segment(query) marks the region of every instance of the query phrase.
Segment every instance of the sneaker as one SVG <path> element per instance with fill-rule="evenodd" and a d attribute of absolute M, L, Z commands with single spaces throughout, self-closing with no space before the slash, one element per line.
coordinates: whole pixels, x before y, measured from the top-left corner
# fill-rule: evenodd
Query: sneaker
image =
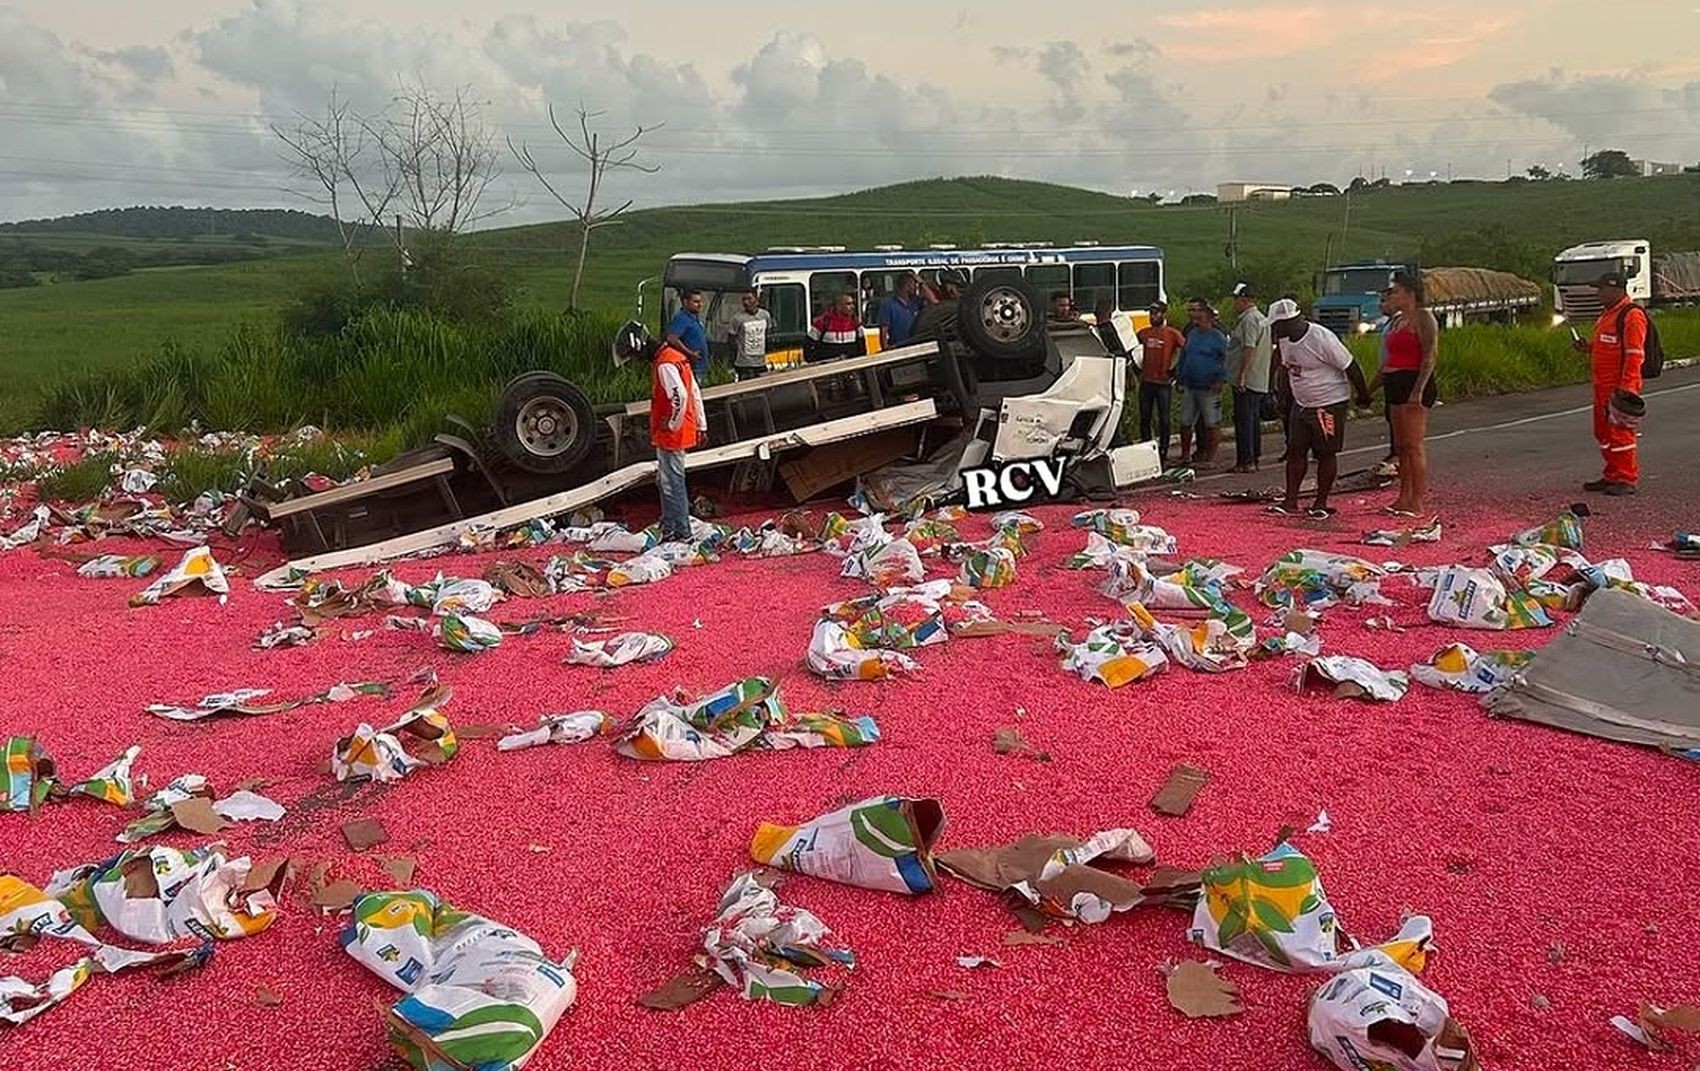
<path fill-rule="evenodd" d="M 1582 486 L 1584 491 L 1596 493 L 1605 491 L 1612 486 L 1612 482 L 1604 479 L 1600 479 L 1586 482 Z"/>
<path fill-rule="evenodd" d="M 1614 482 L 1606 485 L 1603 491 L 1605 495 L 1616 497 L 1633 495 L 1637 493 L 1637 487 L 1633 484 Z"/>

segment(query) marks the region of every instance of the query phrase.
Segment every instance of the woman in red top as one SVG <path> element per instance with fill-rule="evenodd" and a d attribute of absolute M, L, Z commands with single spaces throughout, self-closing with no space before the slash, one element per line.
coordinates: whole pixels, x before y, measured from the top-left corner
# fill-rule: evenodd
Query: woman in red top
<path fill-rule="evenodd" d="M 1389 303 L 1395 314 L 1387 340 L 1387 360 L 1380 378 L 1386 390 L 1386 401 L 1391 410 L 1399 460 L 1400 491 L 1396 500 L 1385 511 L 1398 516 L 1415 516 L 1423 510 L 1428 478 L 1425 440 L 1429 410 L 1435 405 L 1437 393 L 1434 376 L 1438 353 L 1438 322 L 1424 305 L 1421 278 L 1405 273 L 1398 273 L 1389 292 Z"/>

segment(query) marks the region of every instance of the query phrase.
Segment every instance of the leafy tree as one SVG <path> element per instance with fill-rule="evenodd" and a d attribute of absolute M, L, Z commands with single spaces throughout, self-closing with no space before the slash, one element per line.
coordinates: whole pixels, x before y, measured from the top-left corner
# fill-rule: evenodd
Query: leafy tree
<path fill-rule="evenodd" d="M 1608 179 L 1618 177 L 1637 177 L 1640 172 L 1626 152 L 1616 149 L 1605 149 L 1585 157 L 1581 162 L 1584 177 L 1590 179 Z"/>
<path fill-rule="evenodd" d="M 1544 181 L 1549 180 L 1552 176 L 1552 172 L 1547 168 L 1540 164 L 1536 164 L 1527 169 L 1527 174 L 1528 178 L 1536 181 Z"/>

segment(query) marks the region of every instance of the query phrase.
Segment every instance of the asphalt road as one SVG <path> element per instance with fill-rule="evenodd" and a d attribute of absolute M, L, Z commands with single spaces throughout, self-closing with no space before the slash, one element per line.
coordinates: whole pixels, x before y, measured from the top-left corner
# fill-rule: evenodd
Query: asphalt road
<path fill-rule="evenodd" d="M 1579 485 L 1600 474 L 1600 454 L 1592 436 L 1591 387 L 1580 385 L 1437 406 L 1430 419 L 1429 449 L 1431 485 L 1439 506 L 1459 505 L 1473 498 L 1505 497 L 1594 501 L 1595 505 L 1610 503 L 1651 523 L 1692 530 L 1700 524 L 1700 367 L 1672 369 L 1646 386 L 1649 414 L 1641 435 L 1641 491 L 1633 500 L 1584 495 Z M 1377 416 L 1355 419 L 1348 427 L 1342 474 L 1376 465 L 1386 452 L 1386 424 Z M 1282 478 L 1279 465 L 1271 463 L 1280 451 L 1279 435 L 1264 435 L 1265 464 L 1261 472 L 1250 477 L 1202 470 L 1192 489 L 1203 493 L 1278 485 Z M 1220 453 L 1232 464 L 1232 446 L 1225 443 Z M 1144 493 L 1167 493 L 1161 484 Z"/>

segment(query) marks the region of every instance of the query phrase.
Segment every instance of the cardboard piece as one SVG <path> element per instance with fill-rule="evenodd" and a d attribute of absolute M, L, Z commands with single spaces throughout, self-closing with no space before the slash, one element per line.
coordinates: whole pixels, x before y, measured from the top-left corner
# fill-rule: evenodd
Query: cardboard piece
<path fill-rule="evenodd" d="M 777 470 L 796 502 L 806 502 L 826 490 L 909 455 L 916 447 L 917 433 L 915 428 L 895 428 L 890 430 L 812 449 L 798 458 L 780 463 Z"/>
<path fill-rule="evenodd" d="M 751 839 L 750 854 L 760 864 L 866 888 L 914 895 L 932 891 L 936 882 L 931 848 L 946 823 L 942 807 L 937 800 L 882 796 L 858 802 L 794 827 L 761 822 Z"/>
<path fill-rule="evenodd" d="M 1025 755 L 1041 762 L 1051 762 L 1051 755 L 1047 752 L 1036 749 L 1025 740 L 1018 729 L 1014 727 L 1000 727 L 994 732 L 993 749 L 996 754 L 1018 754 Z"/>
<path fill-rule="evenodd" d="M 1174 965 L 1166 970 L 1166 993 L 1171 1006 L 1188 1018 L 1225 1017 L 1240 1014 L 1244 1009 L 1240 1001 L 1238 987 L 1233 983 L 1219 977 L 1211 964 L 1189 960 Z"/>
<path fill-rule="evenodd" d="M 659 987 L 637 998 L 639 1006 L 658 1011 L 677 1011 L 694 1003 L 710 994 L 723 983 L 719 976 L 705 969 L 693 967 L 670 978 Z"/>
<path fill-rule="evenodd" d="M 192 832 L 203 835 L 212 835 L 225 827 L 226 821 L 214 812 L 211 800 L 204 796 L 192 796 L 170 805 L 170 812 L 177 825 Z"/>
<path fill-rule="evenodd" d="M 547 957 L 536 942 L 518 931 L 477 915 L 456 910 L 427 891 L 368 893 L 355 901 L 353 918 L 341 934 L 342 947 L 358 962 L 407 994 L 390 1007 L 385 1018 L 390 1045 L 417 1071 L 476 1067 L 493 1071 L 518 1068 L 529 1060 L 576 998 L 577 985 L 572 973 L 576 951 L 557 962 Z"/>
<path fill-rule="evenodd" d="M 993 848 L 953 850 L 939 855 L 938 866 L 952 876 L 988 891 L 1013 893 L 1015 902 L 1031 908 L 1047 918 L 1077 919 L 1091 923 L 1103 922 L 1113 912 L 1126 911 L 1147 901 L 1140 884 L 1089 864 L 1102 860 L 1146 864 L 1155 857 L 1148 844 L 1132 829 L 1114 829 L 1099 832 L 1084 841 L 1067 835 L 1027 835 L 1012 844 Z"/>
<path fill-rule="evenodd" d="M 541 571 L 529 563 L 513 561 L 497 561 L 487 566 L 482 575 L 484 581 L 493 585 L 509 595 L 520 598 L 538 598 L 553 594 L 551 586 Z"/>
<path fill-rule="evenodd" d="M 389 835 L 380 821 L 370 818 L 364 818 L 342 823 L 340 831 L 349 848 L 356 853 L 364 852 L 389 840 Z"/>
<path fill-rule="evenodd" d="M 1065 944 L 1066 940 L 1059 936 L 1051 934 L 1030 932 L 1024 929 L 1006 933 L 1002 940 L 1004 946 L 1014 947 L 1034 945 L 1058 945 Z"/>
<path fill-rule="evenodd" d="M 283 1002 L 283 998 L 268 986 L 261 984 L 256 987 L 254 995 L 255 1004 L 266 1007 L 279 1007 Z"/>
<path fill-rule="evenodd" d="M 411 886 L 417 866 L 417 860 L 409 856 L 379 858 L 380 865 L 396 887 Z"/>
<path fill-rule="evenodd" d="M 1199 767 L 1183 764 L 1172 769 L 1163 785 L 1150 801 L 1149 806 L 1158 813 L 1173 817 L 1183 817 L 1191 808 L 1197 796 L 1209 779 L 1209 772 Z"/>

